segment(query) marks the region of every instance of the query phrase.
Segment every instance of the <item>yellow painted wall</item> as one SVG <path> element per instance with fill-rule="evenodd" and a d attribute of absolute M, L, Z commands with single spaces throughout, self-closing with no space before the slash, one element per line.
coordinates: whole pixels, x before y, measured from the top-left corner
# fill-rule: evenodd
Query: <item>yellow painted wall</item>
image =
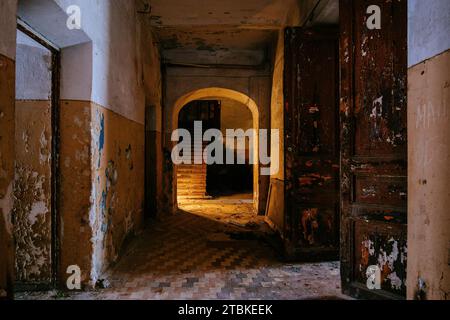
<path fill-rule="evenodd" d="M 424 293 L 426 299 L 450 299 L 450 144 L 450 50 L 412 67 L 408 71 L 408 172 L 408 232 L 407 295 L 409 299 L 416 299 L 419 294 L 419 278 L 425 283 Z"/>

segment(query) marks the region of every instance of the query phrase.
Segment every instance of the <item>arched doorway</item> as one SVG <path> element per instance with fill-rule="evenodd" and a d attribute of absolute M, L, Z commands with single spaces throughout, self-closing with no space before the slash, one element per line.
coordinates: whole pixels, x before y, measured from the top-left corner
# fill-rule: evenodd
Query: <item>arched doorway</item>
<path fill-rule="evenodd" d="M 246 106 L 250 110 L 252 117 L 252 127 L 255 131 L 257 134 L 259 132 L 259 111 L 255 102 L 245 94 L 233 90 L 222 88 L 212 87 L 197 90 L 189 93 L 181 97 L 177 100 L 171 113 L 170 125 L 171 125 L 170 131 L 176 130 L 179 126 L 180 111 L 190 103 L 194 101 L 207 100 L 211 101 L 223 99 L 231 100 Z M 259 152 L 259 136 L 256 134 L 253 140 L 253 147 L 252 145 L 254 159 L 253 170 L 253 206 L 254 212 L 258 212 L 259 188 L 259 160 L 258 156 Z M 177 186 L 177 168 L 175 167 L 173 179 L 173 187 L 172 189 L 176 198 L 178 189 Z"/>

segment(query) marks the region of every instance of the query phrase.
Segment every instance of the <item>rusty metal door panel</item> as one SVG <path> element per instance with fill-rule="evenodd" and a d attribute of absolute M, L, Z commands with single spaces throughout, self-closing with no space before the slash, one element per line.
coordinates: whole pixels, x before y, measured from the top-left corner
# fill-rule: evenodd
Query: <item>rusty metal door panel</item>
<path fill-rule="evenodd" d="M 407 50 L 407 0 L 389 1 L 340 0 L 341 33 L 340 37 L 341 83 L 340 115 L 341 121 L 341 273 L 344 292 L 356 297 L 371 298 L 403 298 L 406 293 L 406 275 L 407 177 L 407 106 L 406 102 Z M 367 27 L 368 8 L 371 4 L 380 7 L 381 29 L 371 29 Z M 380 271 L 381 289 L 371 289 L 367 285 L 368 276 L 367 271 L 372 265 Z"/>
<path fill-rule="evenodd" d="M 318 260 L 337 259 L 339 250 L 339 164 L 338 77 L 338 33 L 334 30 L 309 30 L 298 28 L 287 28 L 285 36 L 285 140 L 286 163 L 285 167 L 286 187 L 286 226 L 285 235 L 287 252 L 291 258 L 302 260 Z"/>

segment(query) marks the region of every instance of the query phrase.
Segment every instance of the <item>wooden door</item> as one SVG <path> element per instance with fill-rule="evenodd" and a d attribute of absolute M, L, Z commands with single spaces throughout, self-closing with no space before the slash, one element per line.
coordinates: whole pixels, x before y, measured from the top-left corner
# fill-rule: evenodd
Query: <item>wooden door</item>
<path fill-rule="evenodd" d="M 320 260 L 337 259 L 339 255 L 339 151 L 338 70 L 338 30 L 306 30 L 299 28 L 287 28 L 285 35 L 285 81 L 284 85 L 285 97 L 285 179 L 286 227 L 285 234 L 287 254 L 292 258 L 303 260 Z"/>
<path fill-rule="evenodd" d="M 341 186 L 342 208 L 341 243 L 341 268 L 343 288 L 344 292 L 356 297 L 371 298 L 402 298 L 406 295 L 407 221 L 407 103 L 406 99 L 407 73 L 407 0 L 392 1 L 370 0 L 340 0 L 340 10 L 341 32 L 340 38 L 341 46 L 340 54 L 341 64 Z M 379 6 L 381 29 L 368 28 L 368 18 L 372 23 L 377 10 L 373 5 Z"/>

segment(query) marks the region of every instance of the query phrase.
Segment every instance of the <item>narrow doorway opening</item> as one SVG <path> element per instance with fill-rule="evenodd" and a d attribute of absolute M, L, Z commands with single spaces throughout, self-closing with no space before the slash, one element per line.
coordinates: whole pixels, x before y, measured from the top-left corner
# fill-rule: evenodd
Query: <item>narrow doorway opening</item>
<path fill-rule="evenodd" d="M 218 164 L 212 164 L 207 167 L 207 193 L 214 198 L 249 200 L 253 199 L 253 167 L 249 160 L 250 156 L 250 142 L 247 138 L 244 146 L 235 145 L 235 149 L 231 151 L 235 160 L 234 164 Z M 241 130 L 244 132 L 253 128 L 253 119 L 251 111 L 245 105 L 230 99 L 221 99 L 221 105 L 220 128 L 225 142 L 228 135 L 228 130 Z M 224 152 L 229 150 L 227 145 Z"/>
<path fill-rule="evenodd" d="M 13 219 L 15 243 L 15 272 L 18 291 L 23 290 L 39 290 L 56 286 L 57 264 L 57 206 L 58 172 L 58 127 L 59 119 L 58 115 L 59 87 L 59 51 L 51 44 L 20 20 L 17 27 L 16 68 L 15 147 L 15 173 Z"/>
<path fill-rule="evenodd" d="M 197 100 L 189 103 L 179 112 L 178 128 L 188 130 L 194 138 L 194 123 L 202 121 L 202 134 L 209 129 L 220 130 L 223 138 L 223 156 L 222 163 L 203 164 L 194 164 L 195 145 L 192 145 L 191 155 L 193 164 L 182 164 L 177 167 L 177 197 L 179 202 L 198 199 L 215 199 L 226 198 L 251 200 L 253 196 L 253 167 L 249 160 L 251 149 L 250 140 L 246 136 L 245 145 L 234 144 L 234 149 L 226 144 L 227 134 L 232 134 L 238 130 L 245 132 L 253 127 L 253 117 L 251 112 L 245 105 L 231 99 L 222 98 L 218 100 Z M 227 151 L 233 155 L 234 163 L 226 163 Z M 203 142 L 200 150 L 202 154 L 209 142 Z"/>
<path fill-rule="evenodd" d="M 232 99 L 219 97 L 191 101 L 180 110 L 178 117 L 178 129 L 187 129 L 193 139 L 195 132 L 194 124 L 202 121 L 202 135 L 209 129 L 214 129 L 220 131 L 223 146 L 221 158 L 214 151 L 212 156 L 223 159 L 213 164 L 205 161 L 201 164 L 194 163 L 195 152 L 198 152 L 199 145 L 192 145 L 191 155 L 192 164 L 179 164 L 176 169 L 177 187 L 177 200 L 179 208 L 184 211 L 231 223 L 244 225 L 256 219 L 254 207 L 254 165 L 250 160 L 250 155 L 253 150 L 254 146 L 249 138 L 245 136 L 245 144 L 238 143 L 238 139 L 234 139 L 234 146 L 227 144 L 227 134 L 232 135 L 238 130 L 244 132 L 253 129 L 254 121 L 252 112 L 246 105 Z M 206 147 L 216 139 L 212 137 L 212 141 L 204 141 L 200 147 L 203 156 Z M 233 163 L 227 162 L 227 152 L 234 158 Z"/>
<path fill-rule="evenodd" d="M 220 101 L 216 100 L 197 100 L 189 103 L 180 111 L 178 121 L 178 128 L 187 130 L 190 134 L 191 138 L 190 163 L 184 163 L 177 166 L 177 200 L 180 202 L 194 200 L 210 199 L 212 197 L 208 194 L 207 181 L 208 164 L 203 160 L 203 152 L 208 143 L 204 142 L 200 145 L 194 144 L 194 138 L 197 133 L 195 129 L 196 124 L 201 123 L 201 133 L 202 137 L 208 129 L 220 129 L 221 113 L 221 108 Z M 202 163 L 196 163 L 195 158 L 196 153 L 202 155 Z"/>

